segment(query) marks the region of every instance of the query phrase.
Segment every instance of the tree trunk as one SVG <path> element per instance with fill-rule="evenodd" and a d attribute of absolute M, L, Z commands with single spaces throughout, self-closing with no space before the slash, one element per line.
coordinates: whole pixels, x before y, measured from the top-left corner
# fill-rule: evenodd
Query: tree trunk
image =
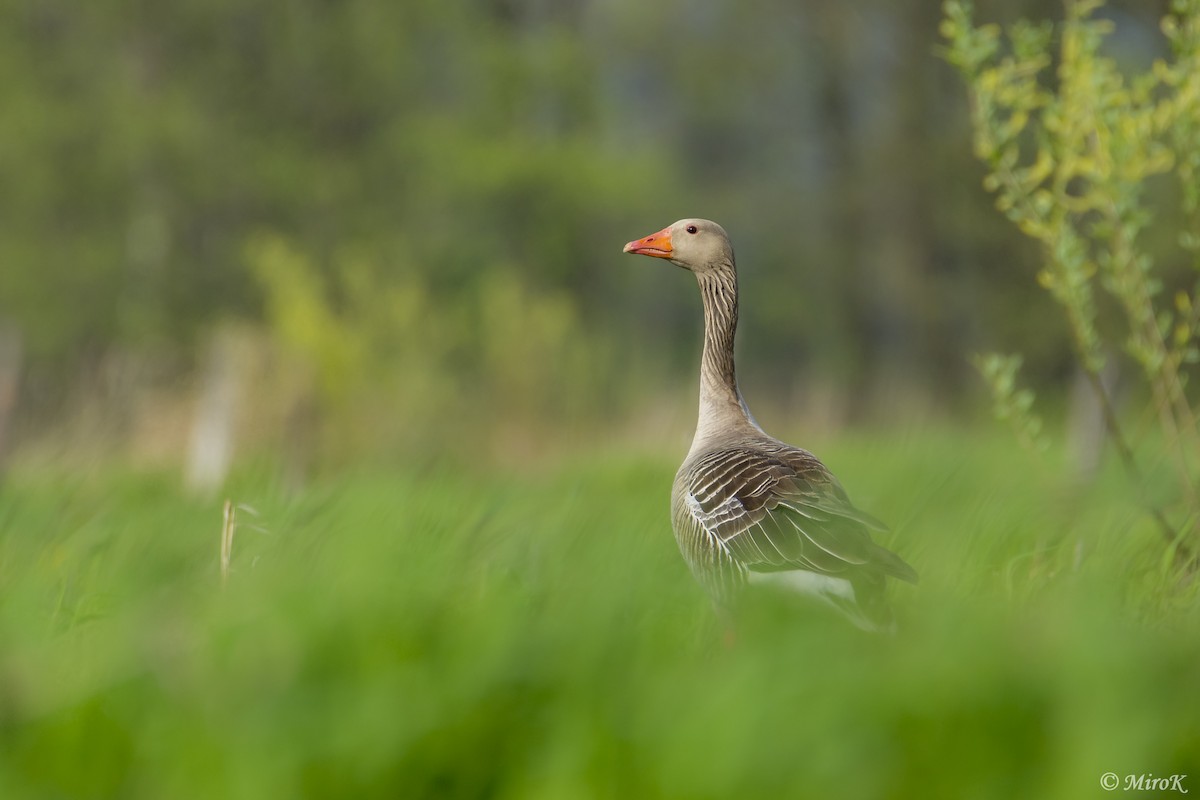
<path fill-rule="evenodd" d="M 185 485 L 189 490 L 206 494 L 213 492 L 224 482 L 231 466 L 234 452 L 236 425 L 244 377 L 235 334 L 229 331 L 218 331 L 211 336 L 201 375 L 195 414 L 192 427 L 185 470 Z"/>

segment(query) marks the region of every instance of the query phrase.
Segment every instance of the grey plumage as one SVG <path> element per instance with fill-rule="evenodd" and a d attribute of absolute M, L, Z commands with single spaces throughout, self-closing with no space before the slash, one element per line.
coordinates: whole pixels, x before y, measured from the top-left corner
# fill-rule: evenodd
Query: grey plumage
<path fill-rule="evenodd" d="M 705 334 L 700 373 L 700 398 L 697 428 L 690 451 L 676 475 L 672 497 L 672 521 L 678 545 L 693 574 L 720 608 L 731 609 L 748 583 L 776 584 L 812 594 L 838 608 L 864 628 L 887 628 L 891 619 L 883 595 L 888 576 L 915 583 L 918 574 L 900 557 L 872 541 L 871 531 L 886 530 L 882 523 L 853 506 L 838 481 L 815 455 L 770 437 L 754 422 L 738 389 L 734 365 L 734 339 L 738 317 L 737 276 L 732 247 L 722 227 L 707 220 L 684 219 L 659 232 L 627 244 L 625 251 L 665 258 L 695 273 L 703 302 Z"/>

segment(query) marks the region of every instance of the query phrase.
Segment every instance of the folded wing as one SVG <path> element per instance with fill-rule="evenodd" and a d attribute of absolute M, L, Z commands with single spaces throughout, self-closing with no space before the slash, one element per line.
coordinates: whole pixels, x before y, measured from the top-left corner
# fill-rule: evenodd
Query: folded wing
<path fill-rule="evenodd" d="M 820 461 L 806 451 L 782 445 L 770 451 L 761 447 L 723 449 L 706 455 L 696 463 L 688 483 L 687 504 L 694 519 L 718 546 L 751 572 L 765 573 L 796 570 L 849 579 L 885 575 L 916 583 L 916 572 L 897 555 L 873 542 L 869 531 L 887 529 L 881 523 L 853 506 L 836 480 Z"/>

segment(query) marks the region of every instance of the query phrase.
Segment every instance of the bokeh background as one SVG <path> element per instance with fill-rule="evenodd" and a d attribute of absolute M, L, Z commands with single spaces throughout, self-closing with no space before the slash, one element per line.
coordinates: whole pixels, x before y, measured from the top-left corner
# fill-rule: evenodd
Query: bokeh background
<path fill-rule="evenodd" d="M 1115 352 L 1106 375 L 1146 472 L 1139 488 L 1107 446 L 1097 408 L 1080 391 L 1067 323 L 1036 279 L 1042 253 L 997 211 L 973 151 L 966 85 L 941 55 L 940 4 L 926 0 L 429 0 L 90 2 L 0 0 L 0 798 L 372 797 L 1093 798 L 1102 777 L 1200 775 L 1200 588 L 1146 508 L 1162 504 L 1188 529 L 1143 396 L 1122 381 L 1137 369 Z M 622 244 L 688 215 L 715 218 L 732 233 L 741 271 L 740 384 L 764 428 L 823 456 L 862 507 L 893 526 L 878 539 L 919 569 L 922 584 L 894 592 L 900 636 L 871 638 L 820 611 L 766 596 L 746 609 L 732 647 L 678 555 L 667 516 L 671 479 L 693 431 L 701 315 L 692 277 L 656 260 L 623 256 Z M 1023 380 L 1037 391 L 1046 448 L 1025 448 L 997 421 L 972 355 L 993 350 L 1024 354 Z M 1102 51 L 1133 74 L 1170 55 L 1159 26 L 1169 0 L 1113 0 L 1095 12 L 1116 24 Z M 1139 239 L 1168 291 L 1195 282 L 1179 248 L 1178 181 L 1164 173 L 1146 184 L 1157 217 Z M 978 0 L 979 21 L 1063 20 L 1064 5 L 1046 0 Z"/>
<path fill-rule="evenodd" d="M 720 220 L 732 232 L 743 270 L 742 374 L 748 396 L 769 420 L 812 417 L 815 425 L 974 413 L 982 396 L 968 357 L 978 349 L 1022 350 L 1035 387 L 1062 389 L 1070 377 L 1066 337 L 1034 277 L 1037 254 L 993 208 L 973 154 L 963 82 L 938 55 L 936 2 L 609 2 L 175 3 L 84 7 L 47 1 L 4 4 L 0 318 L 3 319 L 3 453 L 41 446 L 51 455 L 83 449 L 167 464 L 182 459 L 228 461 L 235 453 L 284 451 L 297 471 L 365 455 L 402 460 L 465 441 L 473 453 L 534 452 L 563 440 L 564 430 L 636 428 L 651 412 L 684 429 L 672 410 L 691 394 L 699 330 L 695 294 L 683 276 L 620 256 L 620 245 L 685 215 Z M 1166 2 L 1112 2 L 1103 13 L 1120 21 L 1110 47 L 1133 68 L 1145 69 L 1166 46 L 1156 30 Z M 981 2 L 980 18 L 1062 17 L 1058 2 Z M 226 437 L 227 458 L 198 455 L 202 440 Z"/>

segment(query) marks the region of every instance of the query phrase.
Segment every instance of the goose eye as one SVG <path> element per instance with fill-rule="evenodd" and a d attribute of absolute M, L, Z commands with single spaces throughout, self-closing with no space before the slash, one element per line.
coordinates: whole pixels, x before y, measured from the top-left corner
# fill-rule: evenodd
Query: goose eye
<path fill-rule="evenodd" d="M 690 234 L 696 234 L 698 229 L 695 225 L 690 225 L 686 227 L 686 232 Z"/>

